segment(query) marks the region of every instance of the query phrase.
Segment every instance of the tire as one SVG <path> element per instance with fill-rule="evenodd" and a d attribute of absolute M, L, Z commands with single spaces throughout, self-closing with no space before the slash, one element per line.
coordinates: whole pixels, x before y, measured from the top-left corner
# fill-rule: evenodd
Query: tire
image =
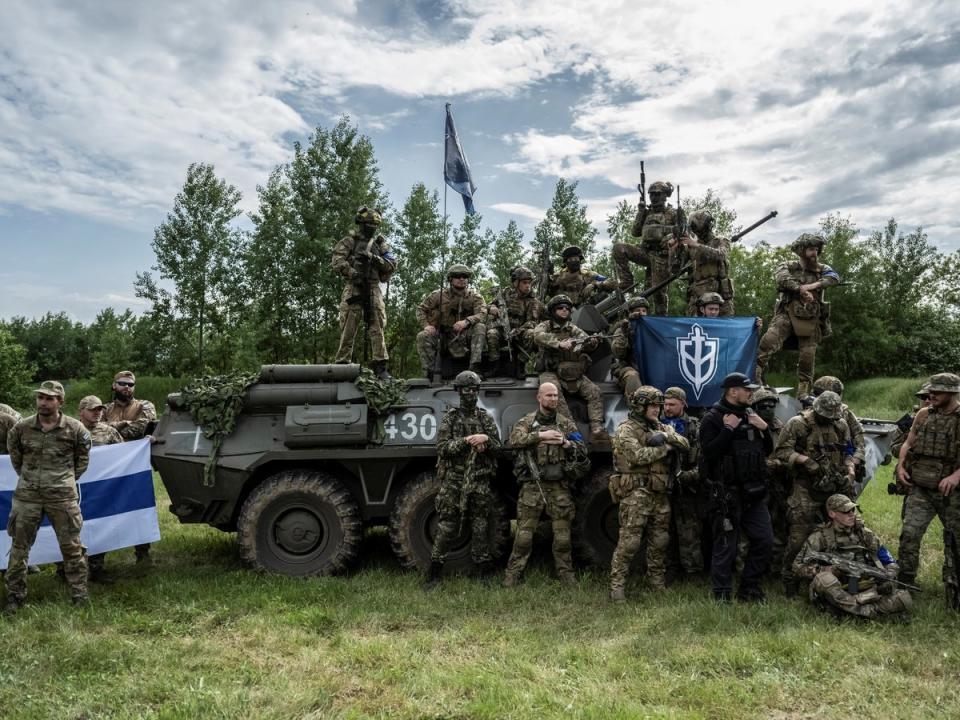
<path fill-rule="evenodd" d="M 595 469 L 588 477 L 576 495 L 576 515 L 573 526 L 572 542 L 575 551 L 580 559 L 588 564 L 603 568 L 609 568 L 619 535 L 619 520 L 618 505 L 612 501 L 608 487 L 609 480 L 614 470 L 609 466 L 603 466 Z"/>
<path fill-rule="evenodd" d="M 422 572 L 428 570 L 431 560 L 431 554 L 438 518 L 435 506 L 440 484 L 434 471 L 427 471 L 419 474 L 402 490 L 392 510 L 389 525 L 389 532 L 392 548 L 402 567 Z M 490 522 L 491 550 L 495 560 L 504 557 L 510 538 L 510 522 L 503 499 L 494 492 Z M 471 533 L 468 527 L 453 542 L 444 563 L 444 573 L 468 572 L 473 566 L 470 550 Z"/>
<path fill-rule="evenodd" d="M 237 523 L 240 558 L 257 570 L 291 576 L 329 575 L 346 571 L 359 552 L 363 529 L 356 501 L 337 479 L 323 472 L 308 470 L 290 470 L 271 476 L 253 491 L 243 505 Z"/>

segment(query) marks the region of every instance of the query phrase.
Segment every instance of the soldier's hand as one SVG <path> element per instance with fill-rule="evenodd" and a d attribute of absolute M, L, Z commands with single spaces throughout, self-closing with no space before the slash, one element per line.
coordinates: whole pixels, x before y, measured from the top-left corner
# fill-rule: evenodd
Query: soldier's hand
<path fill-rule="evenodd" d="M 750 413 L 746 416 L 748 424 L 762 431 L 767 429 L 768 425 L 758 414 L 754 413 Z"/>
<path fill-rule="evenodd" d="M 648 437 L 647 441 L 647 445 L 653 447 L 657 447 L 661 446 L 666 442 L 667 438 L 665 433 L 657 431 L 653 433 Z"/>
<path fill-rule="evenodd" d="M 475 451 L 482 452 L 486 450 L 487 443 L 489 442 L 489 436 L 482 433 L 478 433 L 466 437 L 465 440 Z"/>
<path fill-rule="evenodd" d="M 437 332 L 436 327 L 432 325 L 428 325 L 424 327 L 424 331 L 429 335 L 435 335 Z"/>
<path fill-rule="evenodd" d="M 735 430 L 739 426 L 740 422 L 740 418 L 735 414 L 729 413 L 731 414 L 725 414 L 722 419 L 724 426 L 731 430 Z"/>
<path fill-rule="evenodd" d="M 539 432 L 540 441 L 545 444 L 562 444 L 565 438 L 562 432 L 553 429 L 549 430 L 544 430 Z"/>
<path fill-rule="evenodd" d="M 949 497 L 960 481 L 960 477 L 955 472 L 940 481 L 938 488 L 940 493 L 944 497 Z"/>
<path fill-rule="evenodd" d="M 490 305 L 487 309 L 488 314 L 492 317 L 499 317 L 500 311 L 498 307 L 494 305 Z"/>
<path fill-rule="evenodd" d="M 902 463 L 897 465 L 896 474 L 897 483 L 908 488 L 913 485 L 910 479 L 910 475 Z"/>
<path fill-rule="evenodd" d="M 558 347 L 563 350 L 571 350 L 574 345 L 574 338 L 567 338 L 559 343 Z"/>
<path fill-rule="evenodd" d="M 468 328 L 470 324 L 468 320 L 460 320 L 453 324 L 453 330 L 458 333 Z"/>
<path fill-rule="evenodd" d="M 814 298 L 807 286 L 801 286 L 800 291 L 800 296 L 802 300 L 806 303 L 813 302 Z"/>
<path fill-rule="evenodd" d="M 761 317 L 757 316 L 755 319 L 755 326 L 759 331 L 763 326 L 763 321 Z"/>

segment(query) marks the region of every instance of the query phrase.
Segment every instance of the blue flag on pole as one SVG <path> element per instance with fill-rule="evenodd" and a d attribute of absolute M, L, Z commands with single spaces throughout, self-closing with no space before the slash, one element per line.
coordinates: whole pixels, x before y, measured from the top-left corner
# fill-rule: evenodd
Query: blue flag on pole
<path fill-rule="evenodd" d="M 731 372 L 740 372 L 752 377 L 755 369 L 758 338 L 754 317 L 713 318 L 693 317 L 642 317 L 632 321 L 634 333 L 634 357 L 643 382 L 663 390 L 674 385 L 685 390 L 689 404 L 693 406 L 711 406 L 723 396 L 720 385 L 724 377 Z"/>
<path fill-rule="evenodd" d="M 472 197 L 477 188 L 473 181 L 469 166 L 458 137 L 451 111 L 451 105 L 447 102 L 446 107 L 445 142 L 444 170 L 444 177 L 446 184 L 462 196 L 466 213 L 472 216 L 476 212 Z"/>

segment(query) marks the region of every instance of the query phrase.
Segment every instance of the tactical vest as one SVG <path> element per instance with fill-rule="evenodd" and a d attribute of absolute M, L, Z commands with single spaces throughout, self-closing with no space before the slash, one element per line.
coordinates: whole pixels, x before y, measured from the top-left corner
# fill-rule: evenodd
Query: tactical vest
<path fill-rule="evenodd" d="M 620 483 L 626 488 L 643 488 L 654 493 L 666 493 L 670 488 L 672 478 L 670 473 L 673 453 L 669 453 L 663 457 L 649 464 L 643 465 L 636 465 L 624 452 L 613 452 L 615 468 L 620 477 Z M 633 418 L 629 418 L 624 422 L 629 423 L 641 445 L 647 446 L 652 433 L 659 432 L 666 432 L 667 427 L 659 424 L 652 429 L 646 422 L 641 422 Z M 618 438 L 623 430 L 618 430 Z M 617 449 L 615 439 L 613 448 Z"/>
<path fill-rule="evenodd" d="M 439 298 L 438 307 L 432 311 L 439 316 L 436 325 L 441 331 L 449 333 L 456 322 L 465 319 L 473 314 L 475 305 L 474 300 L 476 295 L 469 290 L 460 295 L 445 289 L 441 293 Z"/>
<path fill-rule="evenodd" d="M 642 246 L 649 252 L 653 252 L 665 256 L 668 252 L 665 242 L 665 238 L 672 234 L 674 229 L 675 213 L 672 207 L 666 205 L 663 211 L 655 212 L 651 210 L 647 211 L 641 233 Z"/>
<path fill-rule="evenodd" d="M 135 399 L 124 405 L 115 401 L 110 403 L 106 406 L 104 411 L 103 422 L 110 423 L 114 423 L 122 421 L 134 421 L 140 416 L 142 404 L 141 401 Z"/>
<path fill-rule="evenodd" d="M 958 424 L 960 424 L 960 410 L 946 415 L 932 408 L 924 424 L 918 428 L 916 440 L 911 449 L 911 481 L 918 486 L 929 489 L 937 488 L 941 480 L 949 475 L 956 469 L 958 460 Z"/>
<path fill-rule="evenodd" d="M 729 452 L 721 459 L 721 473 L 724 484 L 739 487 L 743 497 L 749 502 L 755 502 L 767 496 L 767 477 L 766 458 L 760 430 L 742 421 L 733 432 L 733 437 Z"/>
<path fill-rule="evenodd" d="M 543 348 L 539 365 L 537 370 L 555 372 L 562 382 L 566 390 L 576 392 L 578 380 L 583 376 L 585 369 L 581 355 L 570 350 L 565 350 L 550 348 Z M 562 325 L 558 325 L 551 320 L 550 325 L 550 333 L 559 341 L 574 337 L 574 325 L 568 321 Z"/>
<path fill-rule="evenodd" d="M 448 478 L 451 471 L 456 470 L 463 471 L 472 454 L 476 456 L 473 461 L 473 480 L 491 478 L 495 475 L 496 467 L 496 458 L 490 453 L 475 453 L 469 446 L 462 454 L 453 459 L 438 462 L 438 476 L 441 481 Z M 462 438 L 475 434 L 483 434 L 487 432 L 482 421 L 485 413 L 482 409 L 478 408 L 468 413 L 459 408 L 455 408 L 448 411 L 454 414 L 454 420 L 450 425 L 451 438 Z"/>
<path fill-rule="evenodd" d="M 536 297 L 531 293 L 524 297 L 520 297 L 516 290 L 512 289 L 504 292 L 504 301 L 511 326 L 514 330 L 531 321 L 540 321 L 536 315 L 535 310 L 537 303 Z"/>
<path fill-rule="evenodd" d="M 802 447 L 798 450 L 812 459 L 820 466 L 818 471 L 811 472 L 801 466 L 795 468 L 798 480 L 812 492 L 824 495 L 823 500 L 831 494 L 847 492 L 847 480 L 845 459 L 850 449 L 843 430 L 848 430 L 844 420 L 836 420 L 825 426 L 816 422 L 813 410 L 806 410 L 800 413 L 807 431 L 802 441 Z"/>
<path fill-rule="evenodd" d="M 732 281 L 728 276 L 728 262 L 721 260 L 695 261 L 690 280 L 688 294 L 693 298 L 698 298 L 706 292 L 718 292 L 724 300 L 730 300 L 735 295 Z M 712 248 L 716 247 L 718 243 L 716 239 L 711 236 L 707 241 L 702 244 Z"/>
<path fill-rule="evenodd" d="M 789 316 L 794 333 L 799 337 L 808 337 L 816 334 L 819 328 L 822 339 L 830 336 L 829 313 L 829 304 L 822 301 L 823 288 L 812 291 L 813 301 L 805 303 L 798 293 L 781 293 L 779 305 Z M 788 270 L 791 277 L 801 285 L 811 284 L 817 282 L 822 278 L 824 266 L 819 264 L 815 270 L 806 270 L 800 261 L 793 261 L 788 264 Z"/>
<path fill-rule="evenodd" d="M 563 294 L 568 296 L 575 306 L 581 304 L 581 296 L 585 286 L 593 281 L 592 275 L 586 273 L 582 270 L 574 273 L 567 270 L 563 270 L 554 278 L 553 285 L 556 290 L 555 294 Z"/>

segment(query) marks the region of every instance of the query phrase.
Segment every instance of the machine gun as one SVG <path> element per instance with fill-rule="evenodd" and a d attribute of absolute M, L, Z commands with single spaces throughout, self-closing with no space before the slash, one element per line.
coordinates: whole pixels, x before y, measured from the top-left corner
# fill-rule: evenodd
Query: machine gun
<path fill-rule="evenodd" d="M 512 338 L 509 314 L 503 294 L 503 289 L 498 286 L 494 300 L 498 303 L 499 314 L 495 326 L 502 330 L 507 349 L 508 357 L 512 364 L 514 358 L 512 348 L 513 336 Z"/>
<path fill-rule="evenodd" d="M 625 294 L 636 287 L 635 283 L 622 291 L 618 290 L 594 306 L 609 322 L 615 321 L 627 308 L 628 302 L 625 298 Z M 640 297 L 647 298 L 655 294 L 663 288 L 685 275 L 692 269 L 692 263 L 686 263 L 677 272 L 669 276 L 662 281 L 640 293 Z"/>
<path fill-rule="evenodd" d="M 833 566 L 849 577 L 849 592 L 853 594 L 860 592 L 859 587 L 860 580 L 865 577 L 882 582 L 890 582 L 913 592 L 921 592 L 920 588 L 889 576 L 885 570 L 868 564 L 855 561 L 838 554 L 815 551 L 807 551 L 802 562 L 807 563 L 815 562 L 822 566 Z"/>
<path fill-rule="evenodd" d="M 737 242 L 746 235 L 778 215 L 778 211 L 774 210 L 756 222 L 732 236 L 730 239 L 731 244 Z"/>

